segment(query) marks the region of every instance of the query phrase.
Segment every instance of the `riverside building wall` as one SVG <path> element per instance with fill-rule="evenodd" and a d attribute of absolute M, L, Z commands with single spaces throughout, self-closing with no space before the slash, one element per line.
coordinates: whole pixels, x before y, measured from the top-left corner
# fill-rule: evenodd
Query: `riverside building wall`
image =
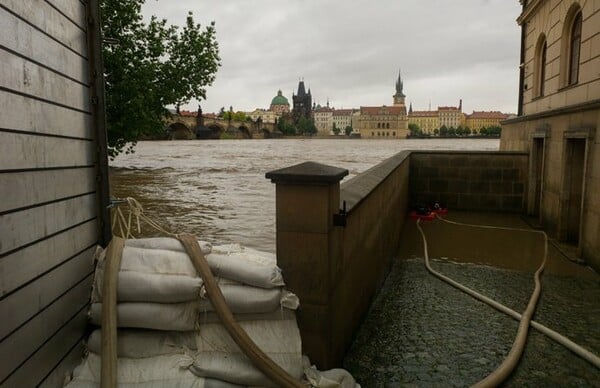
<path fill-rule="evenodd" d="M 584 1 L 567 0 L 559 1 L 526 1 L 518 21 L 522 29 L 519 104 L 519 116 L 502 122 L 501 150 L 528 152 L 531 156 L 528 170 L 529 180 L 527 210 L 552 237 L 574 248 L 575 255 L 596 269 L 600 269 L 600 144 L 597 130 L 600 125 L 600 26 L 600 0 Z"/>

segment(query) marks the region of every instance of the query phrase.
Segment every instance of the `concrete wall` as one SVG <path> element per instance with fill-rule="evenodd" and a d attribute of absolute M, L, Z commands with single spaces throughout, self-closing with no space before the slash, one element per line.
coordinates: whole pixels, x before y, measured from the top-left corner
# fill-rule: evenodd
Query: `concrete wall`
<path fill-rule="evenodd" d="M 526 192 L 528 173 L 528 153 L 492 152 L 461 152 L 457 151 L 423 152 L 416 151 L 411 154 L 410 161 L 410 197 L 413 204 L 425 204 L 435 201 L 440 201 L 449 208 L 459 210 L 517 212 L 524 211 L 526 203 Z"/>
<path fill-rule="evenodd" d="M 0 145 L 0 293 L 0 385 L 8 387 L 62 386 L 64 375 L 79 362 L 83 353 L 82 340 L 85 334 L 90 291 L 93 270 L 92 259 L 95 246 L 101 241 L 101 228 L 110 226 L 102 221 L 107 212 L 106 141 L 100 104 L 103 100 L 99 51 L 98 2 L 2 0 L 0 8 Z"/>
<path fill-rule="evenodd" d="M 411 202 L 428 199 L 429 190 L 433 190 L 432 199 L 451 199 L 452 208 L 520 212 L 524 207 L 528 157 L 526 153 L 472 152 L 417 152 L 403 151 L 339 186 L 339 182 L 348 172 L 343 169 L 309 162 L 267 173 L 267 177 L 276 184 L 277 259 L 289 289 L 299 296 L 301 305 L 297 315 L 303 343 L 303 350 L 320 369 L 339 366 L 374 297 L 388 273 L 392 261 L 399 251 L 400 238 Z M 345 205 L 346 213 L 340 211 Z"/>
<path fill-rule="evenodd" d="M 330 368 L 339 365 L 369 307 L 371 301 L 387 274 L 392 259 L 398 251 L 400 234 L 407 210 L 408 198 L 408 151 L 389 159 L 339 187 L 339 182 L 348 171 L 311 162 L 268 173 L 267 177 L 276 183 L 277 233 L 277 257 L 288 288 L 299 295 L 301 302 L 298 317 L 303 343 L 303 351 L 321 368 Z M 339 214 L 345 200 L 347 211 L 345 216 Z M 340 222 L 334 222 L 336 213 Z"/>

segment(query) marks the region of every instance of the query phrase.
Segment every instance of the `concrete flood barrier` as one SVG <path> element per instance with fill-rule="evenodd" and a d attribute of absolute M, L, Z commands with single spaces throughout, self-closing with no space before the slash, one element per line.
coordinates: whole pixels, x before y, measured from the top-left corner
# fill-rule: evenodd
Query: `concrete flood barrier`
<path fill-rule="evenodd" d="M 403 151 L 340 185 L 340 181 L 349 173 L 346 169 L 309 162 L 269 172 L 265 176 L 276 184 L 276 203 L 277 261 L 283 271 L 288 288 L 299 296 L 301 305 L 297 315 L 304 351 L 319 368 L 339 367 L 371 303 L 387 275 L 393 259 L 398 255 L 401 235 L 411 204 L 441 199 L 450 207 L 465 210 L 519 212 L 526 208 L 528 154 L 507 152 L 419 152 Z"/>

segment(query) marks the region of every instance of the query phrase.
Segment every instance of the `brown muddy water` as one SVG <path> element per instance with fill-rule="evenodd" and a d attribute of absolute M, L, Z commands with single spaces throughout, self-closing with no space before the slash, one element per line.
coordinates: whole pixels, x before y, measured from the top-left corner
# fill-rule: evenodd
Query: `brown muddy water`
<path fill-rule="evenodd" d="M 111 164 L 110 183 L 112 197 L 134 197 L 143 205 L 146 214 L 169 230 L 175 232 L 193 232 L 208 241 L 222 243 L 236 243 L 269 252 L 275 252 L 275 186 L 265 178 L 265 172 L 307 161 L 313 161 L 348 169 L 350 173 L 345 179 L 349 179 L 402 150 L 499 150 L 499 139 L 434 139 L 412 140 L 306 139 L 271 139 L 263 140 L 159 141 L 138 143 L 135 154 L 118 156 Z M 149 229 L 144 229 L 145 234 L 153 234 Z"/>

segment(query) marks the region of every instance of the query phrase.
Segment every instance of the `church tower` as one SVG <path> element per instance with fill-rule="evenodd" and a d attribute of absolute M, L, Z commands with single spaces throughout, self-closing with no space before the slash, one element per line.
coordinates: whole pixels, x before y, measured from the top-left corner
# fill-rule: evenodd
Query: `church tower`
<path fill-rule="evenodd" d="M 312 97 L 310 89 L 309 87 L 308 94 L 305 90 L 304 81 L 300 79 L 298 86 L 298 92 L 292 96 L 293 102 L 293 107 L 292 114 L 294 122 L 297 123 L 300 117 L 311 118 Z"/>
<path fill-rule="evenodd" d="M 394 96 L 393 95 L 394 100 L 393 105 L 396 106 L 405 106 L 405 97 L 406 97 L 403 93 L 403 83 L 401 79 L 401 74 L 399 70 L 398 80 L 397 78 L 396 87 L 396 92 Z"/>

